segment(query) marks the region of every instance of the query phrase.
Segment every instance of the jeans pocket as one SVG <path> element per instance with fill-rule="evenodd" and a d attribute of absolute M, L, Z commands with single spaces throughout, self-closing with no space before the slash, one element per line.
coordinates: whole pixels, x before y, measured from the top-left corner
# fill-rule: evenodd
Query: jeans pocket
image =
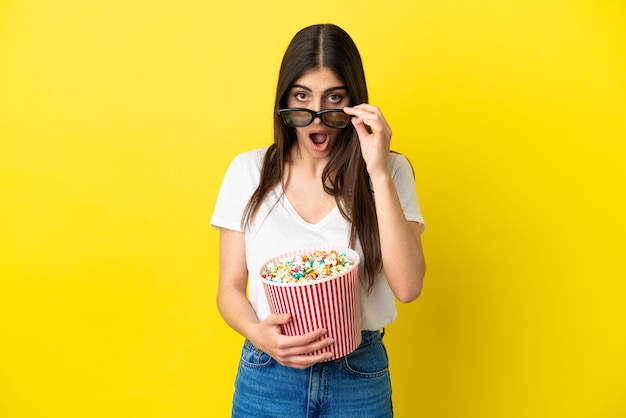
<path fill-rule="evenodd" d="M 243 347 L 241 355 L 241 365 L 246 367 L 253 368 L 263 368 L 269 366 L 274 362 L 273 358 L 264 352 L 255 347 L 250 341 L 246 340 Z"/>
<path fill-rule="evenodd" d="M 378 341 L 358 348 L 353 352 L 344 357 L 342 360 L 343 367 L 351 374 L 357 377 L 368 378 L 374 378 L 389 375 L 387 351 L 381 341 Z"/>

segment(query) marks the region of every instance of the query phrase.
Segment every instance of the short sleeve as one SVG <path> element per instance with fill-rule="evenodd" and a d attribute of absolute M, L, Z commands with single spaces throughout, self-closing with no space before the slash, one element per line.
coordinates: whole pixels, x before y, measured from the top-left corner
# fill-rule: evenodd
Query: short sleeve
<path fill-rule="evenodd" d="M 396 153 L 392 153 L 390 159 L 390 167 L 393 179 L 403 210 L 408 221 L 418 222 L 424 226 L 424 220 L 419 203 L 416 189 L 414 171 L 409 161 L 405 156 Z"/>
<path fill-rule="evenodd" d="M 224 177 L 219 191 L 211 220 L 211 226 L 218 228 L 224 228 L 242 232 L 243 231 L 242 218 L 246 206 L 250 198 L 257 186 L 260 176 L 260 165 L 264 154 L 264 150 L 257 150 L 241 154 L 235 157 L 229 166 Z"/>

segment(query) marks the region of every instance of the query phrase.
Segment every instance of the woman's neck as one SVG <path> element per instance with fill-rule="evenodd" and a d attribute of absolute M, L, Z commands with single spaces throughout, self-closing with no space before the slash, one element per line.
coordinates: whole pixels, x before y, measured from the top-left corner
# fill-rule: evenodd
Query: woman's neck
<path fill-rule="evenodd" d="M 290 160 L 286 162 L 285 173 L 297 173 L 297 176 L 302 180 L 321 180 L 323 171 L 328 163 L 329 159 L 328 157 L 316 159 L 305 153 L 300 152 L 297 145 L 292 148 Z"/>

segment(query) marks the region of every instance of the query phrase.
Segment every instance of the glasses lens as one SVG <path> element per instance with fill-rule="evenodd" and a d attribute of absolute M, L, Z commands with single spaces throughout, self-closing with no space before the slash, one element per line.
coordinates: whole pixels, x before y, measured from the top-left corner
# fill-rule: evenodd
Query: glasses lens
<path fill-rule="evenodd" d="M 350 116 L 346 114 L 340 109 L 331 109 L 322 111 L 316 114 L 312 111 L 295 109 L 286 109 L 279 112 L 281 115 L 285 124 L 291 127 L 305 127 L 311 124 L 316 117 L 320 117 L 323 123 L 328 126 L 334 128 L 344 128 L 349 124 Z"/>
<path fill-rule="evenodd" d="M 308 125 L 313 121 L 313 116 L 309 113 L 305 111 L 295 110 L 290 110 L 282 113 L 283 119 L 286 124 L 293 127 L 303 127 Z"/>
<path fill-rule="evenodd" d="M 322 121 L 327 125 L 334 128 L 343 128 L 347 126 L 350 120 L 350 116 L 346 114 L 341 110 L 337 109 L 338 110 L 332 110 L 321 115 Z"/>

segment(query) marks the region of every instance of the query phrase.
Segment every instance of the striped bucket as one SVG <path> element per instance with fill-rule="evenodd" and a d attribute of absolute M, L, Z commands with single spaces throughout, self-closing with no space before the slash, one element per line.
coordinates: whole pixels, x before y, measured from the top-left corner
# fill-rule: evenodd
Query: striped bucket
<path fill-rule="evenodd" d="M 324 338 L 333 338 L 336 342 L 329 347 L 310 353 L 311 355 L 332 352 L 334 360 L 353 352 L 361 342 L 360 297 L 358 271 L 358 266 L 360 259 L 358 253 L 348 248 L 317 247 L 313 249 L 303 249 L 284 254 L 267 261 L 277 263 L 291 256 L 309 255 L 316 250 L 330 251 L 335 250 L 340 253 L 344 253 L 353 262 L 354 266 L 338 275 L 322 279 L 292 284 L 275 283 L 261 277 L 272 314 L 290 313 L 292 317 L 291 322 L 281 326 L 283 334 L 292 336 L 300 335 L 323 327 L 328 331 Z M 265 269 L 265 264 L 261 270 Z"/>

